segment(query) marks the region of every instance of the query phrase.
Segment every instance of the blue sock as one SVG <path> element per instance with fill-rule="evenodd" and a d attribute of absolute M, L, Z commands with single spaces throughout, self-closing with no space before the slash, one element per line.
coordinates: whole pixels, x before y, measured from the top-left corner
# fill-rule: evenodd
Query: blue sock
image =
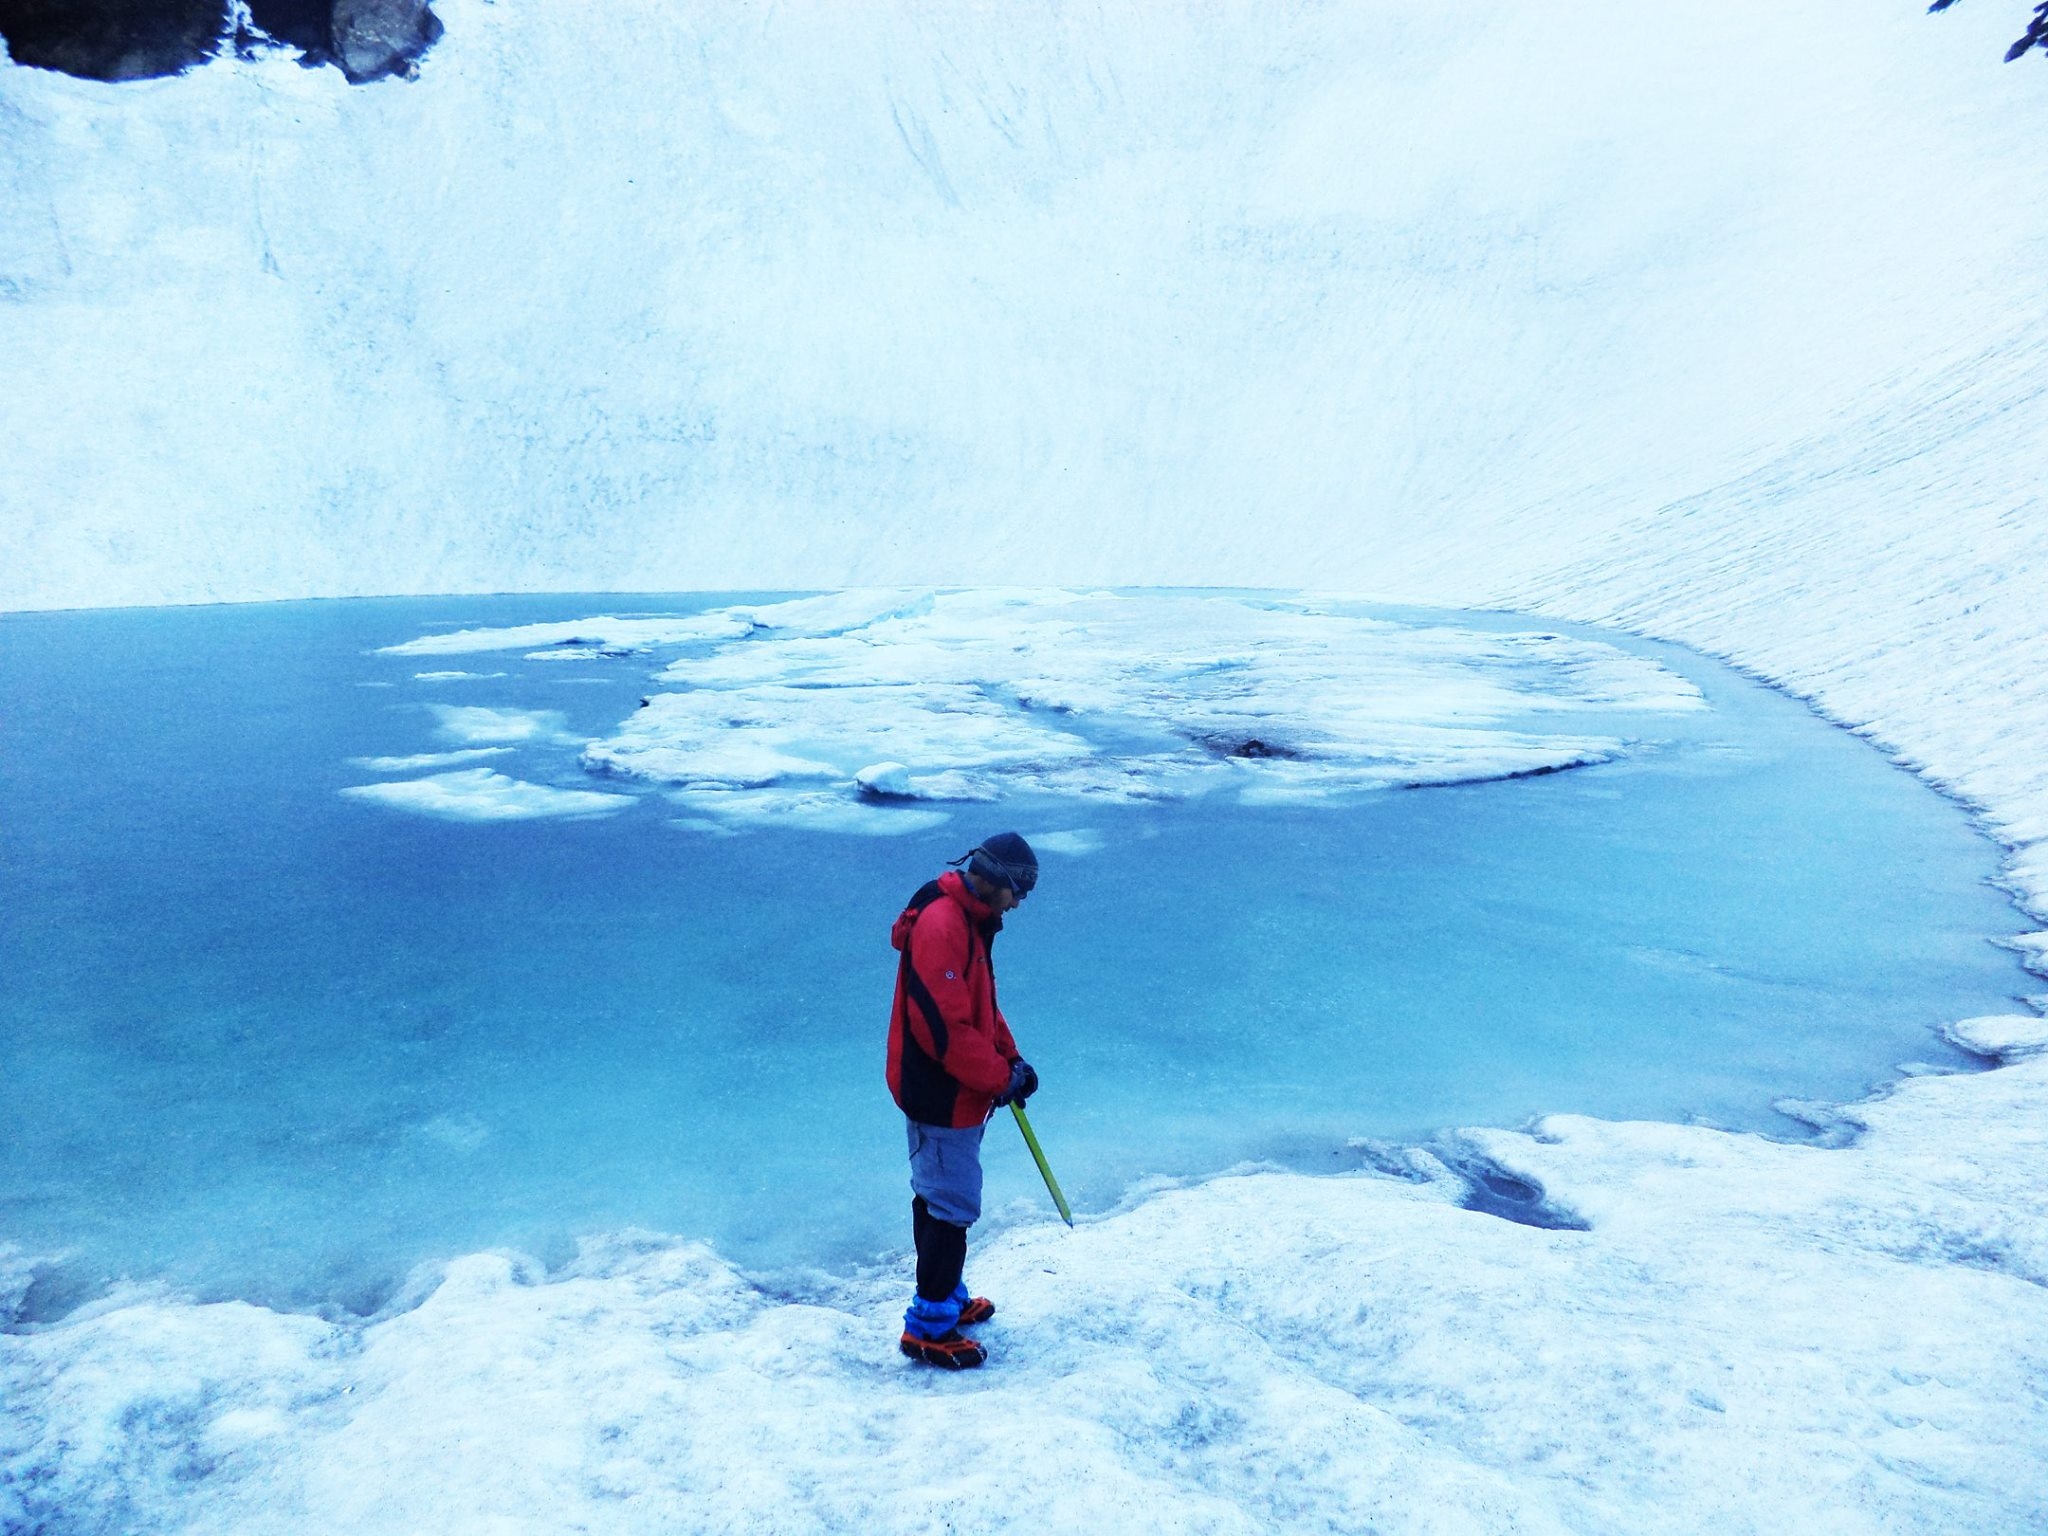
<path fill-rule="evenodd" d="M 913 1300 L 904 1317 L 905 1330 L 918 1337 L 929 1340 L 938 1338 L 956 1328 L 961 1308 L 960 1301 L 952 1297 L 935 1302 L 914 1294 Z"/>

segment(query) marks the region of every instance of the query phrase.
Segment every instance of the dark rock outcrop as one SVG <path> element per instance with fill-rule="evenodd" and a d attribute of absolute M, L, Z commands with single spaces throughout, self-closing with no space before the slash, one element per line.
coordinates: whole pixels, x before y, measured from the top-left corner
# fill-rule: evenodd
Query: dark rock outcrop
<path fill-rule="evenodd" d="M 331 27 L 333 56 L 351 82 L 359 83 L 395 75 L 410 75 L 418 60 L 440 35 L 443 27 L 424 0 L 334 0 Z"/>
<path fill-rule="evenodd" d="M 116 81 L 175 75 L 216 53 L 230 21 L 226 0 L 0 0 L 0 32 L 15 63 L 97 80 Z"/>
<path fill-rule="evenodd" d="M 308 63 L 331 63 L 331 27 L 333 0 L 249 0 L 250 21 L 268 38 L 298 49 Z"/>
<path fill-rule="evenodd" d="M 16 63 L 94 79 L 117 81 L 173 75 L 204 61 L 219 50 L 231 24 L 229 0 L 0 0 L 0 35 Z M 248 27 L 234 38 L 244 52 L 272 41 L 296 48 L 308 65 L 334 63 L 355 83 L 413 74 L 417 62 L 444 30 L 425 0 L 248 0 Z"/>

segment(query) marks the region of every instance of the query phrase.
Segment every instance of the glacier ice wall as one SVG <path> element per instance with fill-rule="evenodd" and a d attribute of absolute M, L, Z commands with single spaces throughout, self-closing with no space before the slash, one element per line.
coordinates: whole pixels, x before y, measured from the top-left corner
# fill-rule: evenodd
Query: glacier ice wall
<path fill-rule="evenodd" d="M 1453 559 L 1457 576 L 1525 570 L 1530 549 L 1596 553 L 1616 526 L 1664 507 L 1701 523 L 1750 502 L 1802 520 L 1811 494 L 1946 441 L 1969 441 L 1968 497 L 1988 516 L 2033 507 L 2025 448 L 2043 439 L 2041 266 L 2048 226 L 2030 152 L 2048 121 L 2038 70 L 1999 63 L 2011 18 L 1984 4 L 1929 19 L 1913 4 L 1479 6 L 1054 4 L 583 8 L 457 0 L 418 80 L 354 89 L 278 54 L 121 87 L 0 66 L 0 608 L 484 589 L 671 589 L 988 581 L 1327 584 L 1395 596 Z"/>

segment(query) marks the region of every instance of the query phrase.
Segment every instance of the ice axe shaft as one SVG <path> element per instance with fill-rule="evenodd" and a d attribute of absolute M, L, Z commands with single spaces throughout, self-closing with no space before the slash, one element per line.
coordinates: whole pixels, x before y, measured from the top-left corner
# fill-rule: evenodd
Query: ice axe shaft
<path fill-rule="evenodd" d="M 1066 1224 L 1071 1228 L 1074 1224 L 1070 1208 L 1048 1163 L 1021 1102 L 1013 1102 L 1010 1106 L 1019 1128 L 1057 1209 Z"/>

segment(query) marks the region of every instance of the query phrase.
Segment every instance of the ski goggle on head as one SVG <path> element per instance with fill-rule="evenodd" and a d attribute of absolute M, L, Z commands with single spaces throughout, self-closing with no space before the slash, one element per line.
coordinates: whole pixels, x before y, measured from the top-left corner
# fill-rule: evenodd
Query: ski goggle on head
<path fill-rule="evenodd" d="M 1038 873 L 1035 861 L 1007 860 L 982 845 L 975 848 L 954 863 L 965 864 L 969 872 L 996 886 L 1009 890 L 1021 902 L 1035 886 Z"/>

